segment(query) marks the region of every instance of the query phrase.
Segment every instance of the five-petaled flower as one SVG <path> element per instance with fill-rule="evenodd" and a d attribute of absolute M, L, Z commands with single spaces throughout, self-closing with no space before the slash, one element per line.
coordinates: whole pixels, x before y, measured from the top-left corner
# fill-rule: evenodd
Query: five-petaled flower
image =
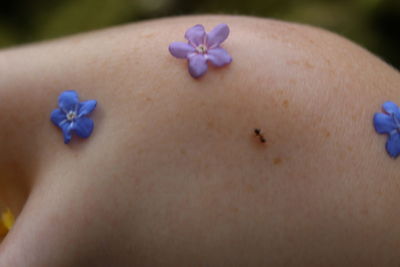
<path fill-rule="evenodd" d="M 89 100 L 82 102 L 79 101 L 79 97 L 77 93 L 73 90 L 69 90 L 63 92 L 59 97 L 58 101 L 59 109 L 55 109 L 51 114 L 51 121 L 57 126 L 61 128 L 64 136 L 64 143 L 67 144 L 69 143 L 72 137 L 72 133 L 75 132 L 79 137 L 86 138 L 90 136 L 92 132 L 94 127 L 94 123 L 91 119 L 86 117 L 86 115 L 90 114 L 95 108 L 97 104 L 97 100 Z"/>
<path fill-rule="evenodd" d="M 214 66 L 221 67 L 232 62 L 232 59 L 225 49 L 221 48 L 220 44 L 225 41 L 229 34 L 229 27 L 225 24 L 218 24 L 210 33 L 206 33 L 202 25 L 198 24 L 187 30 L 184 37 L 188 40 L 188 43 L 180 42 L 174 42 L 169 45 L 169 50 L 172 55 L 178 58 L 186 58 L 189 62 L 189 72 L 194 78 L 198 78 L 206 73 L 208 68 L 207 61 L 210 61 Z"/>
<path fill-rule="evenodd" d="M 374 126 L 376 131 L 381 134 L 388 134 L 388 139 L 386 145 L 386 149 L 389 155 L 394 158 L 398 157 L 400 154 L 400 108 L 394 103 L 389 101 L 382 104 L 382 109 L 384 113 L 375 113 L 373 120 Z"/>

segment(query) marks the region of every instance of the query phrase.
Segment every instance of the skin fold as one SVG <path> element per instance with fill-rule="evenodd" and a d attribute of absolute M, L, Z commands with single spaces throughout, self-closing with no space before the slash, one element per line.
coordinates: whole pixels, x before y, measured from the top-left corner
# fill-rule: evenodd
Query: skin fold
<path fill-rule="evenodd" d="M 191 16 L 163 19 L 128 25 L 47 42 L 0 51 L 0 195 L 4 203 L 19 215 L 15 226 L 0 245 L 0 267 L 17 266 L 43 267 L 52 266 L 360 266 L 398 266 L 400 262 L 400 169 L 399 160 L 390 159 L 384 148 L 386 137 L 375 133 L 371 119 L 387 99 L 400 104 L 400 73 L 358 46 L 336 35 L 317 28 L 265 19 L 235 16 Z M 173 41 L 184 41 L 185 30 L 199 22 L 209 31 L 218 23 L 227 23 L 232 32 L 222 45 L 234 59 L 230 65 L 222 68 L 209 67 L 208 73 L 200 79 L 193 79 L 188 73 L 186 60 L 179 60 L 169 55 L 168 46 Z M 69 146 L 63 143 L 61 131 L 50 122 L 50 112 L 57 107 L 57 98 L 63 90 L 76 90 L 82 100 L 96 99 L 99 104 L 90 117 L 96 122 L 94 132 L 88 140 L 81 140 L 75 136 Z M 262 143 L 253 131 L 260 128 L 266 142 Z"/>

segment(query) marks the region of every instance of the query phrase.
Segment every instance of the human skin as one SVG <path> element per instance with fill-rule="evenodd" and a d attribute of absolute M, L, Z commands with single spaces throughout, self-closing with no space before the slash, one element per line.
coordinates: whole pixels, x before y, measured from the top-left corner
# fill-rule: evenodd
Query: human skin
<path fill-rule="evenodd" d="M 398 72 L 362 48 L 336 35 L 316 28 L 271 20 L 236 16 L 189 16 L 138 23 L 49 42 L 0 51 L 0 145 L 1 195 L 4 202 L 19 214 L 16 224 L 0 246 L 0 267 L 17 266 L 263 266 L 398 266 L 400 262 L 400 162 L 389 157 L 384 148 L 386 137 L 373 131 L 372 118 L 384 101 L 390 100 L 400 104 L 399 90 L 400 76 Z M 187 62 L 170 56 L 168 46 L 171 42 L 182 41 L 185 30 L 200 22 L 208 31 L 220 23 L 228 23 L 232 33 L 222 45 L 233 58 L 233 62 L 225 68 L 211 68 L 203 78 L 193 79 L 187 71 Z M 95 130 L 89 139 L 82 140 L 75 136 L 69 146 L 63 143 L 61 131 L 49 121 L 50 112 L 57 107 L 57 98 L 62 91 L 74 89 L 83 100 L 96 99 L 99 105 L 90 117 L 95 121 Z M 255 127 L 261 129 L 267 141 L 264 145 L 254 134 Z"/>

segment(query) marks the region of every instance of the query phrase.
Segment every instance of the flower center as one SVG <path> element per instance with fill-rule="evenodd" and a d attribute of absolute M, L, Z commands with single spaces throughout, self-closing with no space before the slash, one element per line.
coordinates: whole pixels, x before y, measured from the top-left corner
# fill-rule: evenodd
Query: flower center
<path fill-rule="evenodd" d="M 74 120 L 76 117 L 76 112 L 72 111 L 69 111 L 66 116 L 67 120 L 70 121 Z"/>
<path fill-rule="evenodd" d="M 200 44 L 200 45 L 196 47 L 196 51 L 202 54 L 205 54 L 207 52 L 207 48 L 204 44 Z"/>

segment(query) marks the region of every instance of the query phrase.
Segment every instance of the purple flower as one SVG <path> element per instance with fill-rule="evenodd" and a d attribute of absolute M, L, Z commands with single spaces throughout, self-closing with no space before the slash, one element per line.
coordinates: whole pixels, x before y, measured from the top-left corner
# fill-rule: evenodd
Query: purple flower
<path fill-rule="evenodd" d="M 398 157 L 400 154 L 400 110 L 398 106 L 394 103 L 388 101 L 383 104 L 382 107 L 384 113 L 374 113 L 373 123 L 376 131 L 381 134 L 388 134 L 388 139 L 386 143 L 386 149 L 389 155 L 394 158 Z"/>
<path fill-rule="evenodd" d="M 188 43 L 180 42 L 174 42 L 169 45 L 169 50 L 172 55 L 178 58 L 186 58 L 189 62 L 189 72 L 194 78 L 198 78 L 206 73 L 208 68 L 207 61 L 210 61 L 214 66 L 221 67 L 232 62 L 232 59 L 225 49 L 221 48 L 220 44 L 226 40 L 229 34 L 229 27 L 225 24 L 218 24 L 210 33 L 206 33 L 202 25 L 198 24 L 187 30 L 184 37 L 188 40 Z"/>
<path fill-rule="evenodd" d="M 64 136 L 64 143 L 67 144 L 69 143 L 72 137 L 72 133 L 75 132 L 79 137 L 86 138 L 90 136 L 92 132 L 94 127 L 94 123 L 91 119 L 86 117 L 86 115 L 90 114 L 95 108 L 97 104 L 97 100 L 91 100 L 80 102 L 78 94 L 72 90 L 64 91 L 59 97 L 58 101 L 59 109 L 55 109 L 51 114 L 51 121 L 57 126 L 61 128 Z"/>

